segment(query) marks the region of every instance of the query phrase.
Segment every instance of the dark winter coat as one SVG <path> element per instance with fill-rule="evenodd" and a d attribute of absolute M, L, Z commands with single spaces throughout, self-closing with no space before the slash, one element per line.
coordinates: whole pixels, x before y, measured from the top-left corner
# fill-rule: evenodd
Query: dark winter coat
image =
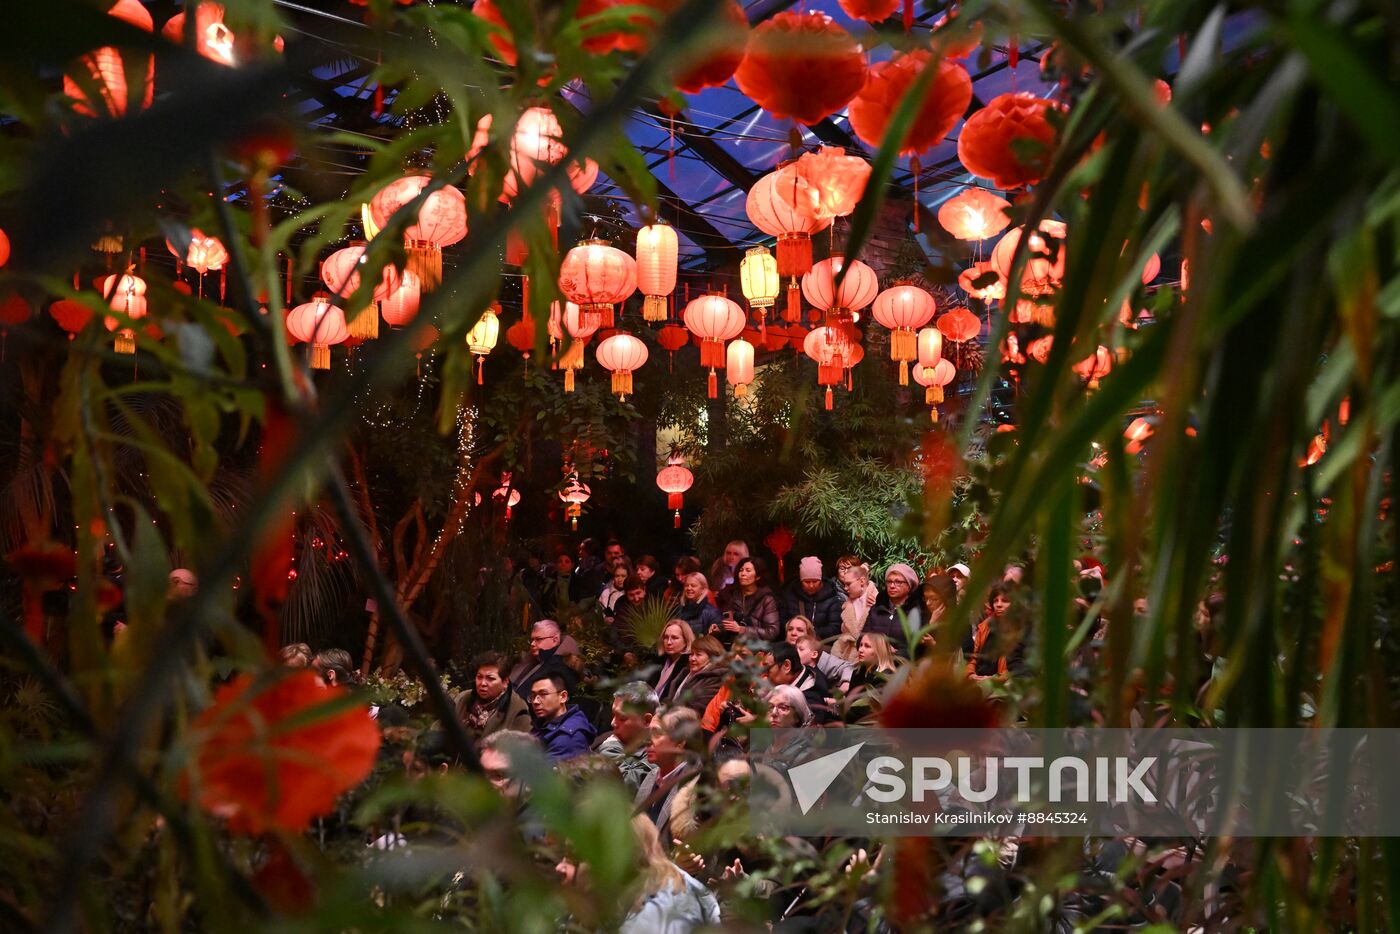
<path fill-rule="evenodd" d="M 734 619 L 744 625 L 750 638 L 771 642 L 780 639 L 781 626 L 777 600 L 770 588 L 760 585 L 752 594 L 745 596 L 739 584 L 731 584 L 720 591 L 718 601 L 721 618 L 726 613 L 731 613 Z M 720 639 L 727 644 L 732 641 L 733 634 L 721 631 Z"/>
<path fill-rule="evenodd" d="M 829 580 L 824 580 L 816 595 L 809 596 L 802 587 L 801 581 L 794 581 L 784 589 L 781 602 L 781 619 L 784 624 L 796 616 L 803 616 L 811 620 L 818 638 L 827 639 L 839 635 L 841 627 L 841 612 L 846 596 Z"/>

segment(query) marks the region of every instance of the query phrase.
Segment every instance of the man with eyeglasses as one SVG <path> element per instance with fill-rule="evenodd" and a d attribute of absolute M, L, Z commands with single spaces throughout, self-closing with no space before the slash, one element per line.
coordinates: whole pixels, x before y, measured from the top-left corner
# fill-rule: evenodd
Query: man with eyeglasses
<path fill-rule="evenodd" d="M 528 703 L 530 688 L 536 678 L 547 674 L 568 672 L 565 677 L 573 675 L 559 652 L 563 637 L 559 624 L 553 620 L 543 619 L 534 624 L 531 629 L 529 653 L 511 670 L 509 679 L 516 693 Z"/>
<path fill-rule="evenodd" d="M 561 674 L 544 674 L 536 678 L 530 685 L 529 700 L 535 720 L 532 733 L 540 742 L 549 758 L 557 762 L 587 753 L 596 734 L 596 729 L 578 706 L 569 704 L 568 682 Z"/>

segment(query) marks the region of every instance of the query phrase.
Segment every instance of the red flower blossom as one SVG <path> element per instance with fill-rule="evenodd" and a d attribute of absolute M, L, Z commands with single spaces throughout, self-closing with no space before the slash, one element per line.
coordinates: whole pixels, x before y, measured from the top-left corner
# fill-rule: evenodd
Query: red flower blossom
<path fill-rule="evenodd" d="M 312 818 L 331 812 L 339 795 L 359 784 L 370 773 L 380 744 L 380 731 L 364 704 L 318 716 L 314 708 L 342 699 L 345 688 L 324 687 L 314 672 L 302 669 L 264 687 L 256 684 L 252 675 L 241 675 L 217 690 L 214 703 L 195 720 L 192 728 L 197 744 L 192 772 L 197 782 L 187 775 L 180 782 L 183 795 L 195 794 L 202 809 L 226 820 L 234 833 L 259 834 L 275 829 L 296 832 L 307 829 Z"/>

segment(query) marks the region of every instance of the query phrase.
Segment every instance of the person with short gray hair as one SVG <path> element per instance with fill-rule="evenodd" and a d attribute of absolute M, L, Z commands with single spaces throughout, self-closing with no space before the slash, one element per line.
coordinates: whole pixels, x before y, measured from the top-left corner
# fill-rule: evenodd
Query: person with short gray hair
<path fill-rule="evenodd" d="M 558 673 L 564 674 L 570 686 L 574 684 L 573 673 L 568 667 L 561 653 L 563 634 L 560 625 L 552 619 L 541 619 L 531 626 L 529 651 L 510 672 L 509 680 L 516 693 L 523 699 L 528 700 L 531 685 L 540 677 Z"/>
<path fill-rule="evenodd" d="M 608 759 L 615 765 L 629 789 L 634 793 L 657 767 L 647 759 L 646 748 L 650 738 L 652 722 L 660 703 L 658 695 L 652 687 L 644 682 L 634 681 L 623 685 L 615 692 L 612 705 L 612 731 L 596 747 L 596 751 Z"/>

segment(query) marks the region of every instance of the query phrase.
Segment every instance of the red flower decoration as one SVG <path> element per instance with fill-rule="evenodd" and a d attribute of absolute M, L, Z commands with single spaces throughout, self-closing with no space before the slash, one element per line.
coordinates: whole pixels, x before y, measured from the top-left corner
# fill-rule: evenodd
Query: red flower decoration
<path fill-rule="evenodd" d="M 958 155 L 965 168 L 974 175 L 991 180 L 995 187 L 1009 189 L 1035 184 L 1048 169 L 1057 131 L 1048 118 L 1049 112 L 1062 108 L 1056 103 L 1026 92 L 1002 94 L 969 117 L 959 136 Z"/>
<path fill-rule="evenodd" d="M 918 50 L 871 66 L 866 83 L 849 105 L 848 115 L 852 129 L 861 141 L 874 149 L 882 142 L 892 115 L 916 80 L 933 58 L 932 52 Z M 962 66 L 949 61 L 939 61 L 937 74 L 900 148 L 900 155 L 915 155 L 925 152 L 944 140 L 970 105 L 973 93 L 971 78 Z"/>
<path fill-rule="evenodd" d="M 830 17 L 819 12 L 797 13 L 785 10 L 765 21 L 753 31 L 745 57 L 733 76 L 739 89 L 777 119 L 791 118 L 808 125 L 814 124 L 845 107 L 861 88 L 866 78 L 866 61 L 862 46 Z"/>
<path fill-rule="evenodd" d="M 838 0 L 841 9 L 851 17 L 873 23 L 883 22 L 891 16 L 899 6 L 900 0 Z"/>
<path fill-rule="evenodd" d="M 317 717 L 315 708 L 342 699 L 345 688 L 325 687 L 315 673 L 303 668 L 265 687 L 259 687 L 251 675 L 241 675 L 218 690 L 213 704 L 193 722 L 193 734 L 198 738 L 193 769 L 198 778 L 197 802 L 205 811 L 227 820 L 231 832 L 257 835 L 271 830 L 304 831 L 313 818 L 332 812 L 338 797 L 364 780 L 372 769 L 380 744 L 380 730 L 364 704 Z M 188 774 L 180 782 L 183 795 L 192 793 Z"/>

